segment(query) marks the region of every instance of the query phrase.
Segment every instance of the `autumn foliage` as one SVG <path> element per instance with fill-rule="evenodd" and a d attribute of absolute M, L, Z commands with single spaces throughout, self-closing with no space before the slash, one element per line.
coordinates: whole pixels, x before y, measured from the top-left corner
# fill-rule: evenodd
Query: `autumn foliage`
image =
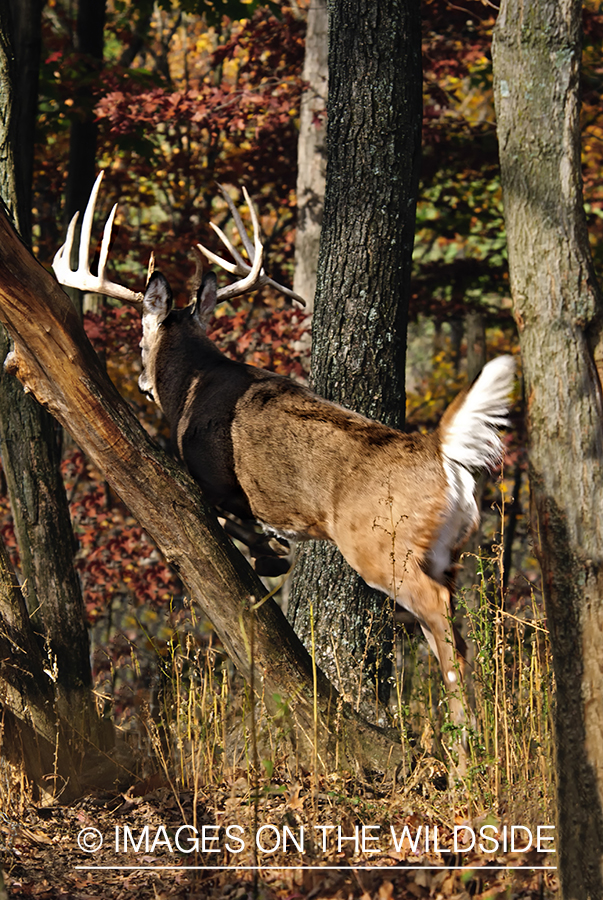
<path fill-rule="evenodd" d="M 215 186 L 218 181 L 239 199 L 239 185 L 245 183 L 259 210 L 266 241 L 267 268 L 276 280 L 291 283 L 295 232 L 295 179 L 305 22 L 298 6 L 281 8 L 278 19 L 269 9 L 257 7 L 247 19 L 205 19 L 178 4 L 136 4 L 123 0 L 108 2 L 104 61 L 96 64 L 75 49 L 72 5 L 62 0 L 48 0 L 43 11 L 43 44 L 34 192 L 34 251 L 48 266 L 66 230 L 64 203 L 70 123 L 92 112 L 97 124 L 97 160 L 106 173 L 100 217 L 119 201 L 117 228 L 111 253 L 114 279 L 141 289 L 151 249 L 181 304 L 187 303 L 197 269 L 189 249 L 197 240 L 221 252 L 208 225 L 210 218 L 228 229 L 228 211 Z M 465 376 L 459 361 L 462 326 L 469 309 L 485 314 L 492 351 L 508 351 L 515 339 L 511 317 L 493 102 L 490 46 L 496 11 L 490 3 L 468 0 L 460 6 L 439 0 L 424 3 L 424 137 L 422 181 L 418 209 L 411 324 L 420 332 L 427 318 L 437 326 L 426 366 L 411 357 L 408 409 L 412 425 L 432 424 Z M 65 439 L 63 470 L 78 547 L 77 561 L 89 620 L 110 633 L 118 610 L 160 610 L 182 601 L 182 587 L 142 530 L 78 450 Z M 293 377 L 306 378 L 309 366 L 303 314 L 271 290 L 219 307 L 209 333 L 226 353 Z M 133 310 L 106 301 L 85 310 L 86 332 L 116 384 L 156 440 L 168 448 L 170 440 L 158 411 L 138 393 L 140 318 Z M 586 3 L 584 15 L 584 178 L 588 217 L 595 257 L 603 246 L 603 117 L 601 103 L 603 17 L 596 3 Z M 509 449 L 507 461 L 511 479 L 525 471 L 522 434 Z M 2 533 L 17 562 L 17 553 L 7 500 L 4 496 Z M 526 535 L 525 504 L 519 522 Z"/>

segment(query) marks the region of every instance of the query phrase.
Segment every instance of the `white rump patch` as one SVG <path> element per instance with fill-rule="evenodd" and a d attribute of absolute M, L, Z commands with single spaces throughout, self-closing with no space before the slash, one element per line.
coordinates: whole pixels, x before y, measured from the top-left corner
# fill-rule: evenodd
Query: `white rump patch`
<path fill-rule="evenodd" d="M 448 484 L 446 513 L 436 541 L 430 550 L 430 573 L 439 583 L 444 583 L 446 571 L 451 567 L 453 549 L 460 545 L 477 524 L 479 519 L 479 514 L 474 495 L 475 483 L 473 475 L 465 468 L 457 463 L 448 461 L 445 457 L 443 464 Z"/>

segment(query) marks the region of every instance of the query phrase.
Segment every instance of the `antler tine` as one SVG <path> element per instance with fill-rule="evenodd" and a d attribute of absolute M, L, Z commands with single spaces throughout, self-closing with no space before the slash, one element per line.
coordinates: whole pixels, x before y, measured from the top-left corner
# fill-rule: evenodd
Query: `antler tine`
<path fill-rule="evenodd" d="M 118 205 L 119 204 L 115 203 L 106 222 L 104 227 L 98 266 L 98 278 L 105 281 L 105 270 L 112 233 L 113 225 Z"/>
<path fill-rule="evenodd" d="M 259 242 L 259 246 L 256 250 L 254 259 L 251 267 L 243 263 L 247 274 L 238 281 L 232 284 L 218 290 L 217 294 L 218 300 L 225 300 L 251 291 L 261 286 L 265 281 L 265 275 L 262 279 L 263 247 Z"/>
<path fill-rule="evenodd" d="M 104 172 L 101 171 L 94 183 L 82 222 L 77 269 L 72 271 L 70 261 L 76 224 L 79 213 L 75 214 L 69 225 L 65 243 L 56 253 L 52 265 L 58 280 L 63 285 L 94 293 L 101 293 L 137 306 L 142 303 L 143 294 L 135 292 L 106 278 L 105 273 L 113 225 L 118 204 L 113 207 L 104 227 L 99 259 L 98 275 L 92 275 L 89 266 L 89 246 L 96 202 Z"/>
<path fill-rule="evenodd" d="M 254 250 L 249 249 L 247 253 L 250 253 L 252 259 L 254 253 L 263 252 L 263 246 L 260 239 L 260 228 L 255 207 L 244 184 L 242 187 L 244 195 L 249 207 L 252 221 L 254 240 Z M 246 232 L 245 235 L 247 237 Z"/>
<path fill-rule="evenodd" d="M 259 226 L 253 205 L 245 188 L 243 188 L 244 194 L 252 215 L 252 221 L 254 228 L 254 234 L 255 244 L 250 241 L 246 229 L 239 213 L 233 201 L 223 186 L 217 184 L 226 201 L 230 211 L 235 221 L 235 225 L 240 236 L 249 259 L 253 264 L 259 239 L 258 235 Z M 215 223 L 209 222 L 210 226 L 235 259 L 236 265 L 226 261 L 206 249 L 202 250 L 208 259 L 215 264 L 220 266 L 230 273 L 246 277 L 249 270 L 249 266 L 224 232 Z"/>
<path fill-rule="evenodd" d="M 259 225 L 254 206 L 250 198 L 245 186 L 242 187 L 243 193 L 251 215 L 254 232 L 254 244 L 250 241 L 246 229 L 239 212 L 230 196 L 222 185 L 217 184 L 226 201 L 235 222 L 236 227 L 238 231 L 250 261 L 252 262 L 257 245 L 256 239 L 259 233 Z"/>
<path fill-rule="evenodd" d="M 262 268 L 263 256 L 263 247 L 259 238 L 259 223 L 252 202 L 244 188 L 245 198 L 250 208 L 254 232 L 254 244 L 250 241 L 241 217 L 232 200 L 223 186 L 219 185 L 220 190 L 224 196 L 252 265 L 246 263 L 224 232 L 215 223 L 210 222 L 211 227 L 231 254 L 235 260 L 235 264 L 228 262 L 201 245 L 197 245 L 198 249 L 212 262 L 232 274 L 242 276 L 239 281 L 218 290 L 218 299 L 224 300 L 247 292 L 262 285 Z"/>
<path fill-rule="evenodd" d="M 77 273 L 89 273 L 89 251 L 94 213 L 99 190 L 104 174 L 101 170 L 95 181 L 83 216 L 80 235 L 80 240 Z"/>
<path fill-rule="evenodd" d="M 215 263 L 222 266 L 225 270 L 233 274 L 245 275 L 249 267 L 238 251 L 232 244 L 226 235 L 215 223 L 209 222 L 210 226 L 235 259 L 236 264 L 230 263 L 213 254 L 210 253 Z"/>
<path fill-rule="evenodd" d="M 65 256 L 69 260 L 71 256 L 75 229 L 76 224 L 79 217 L 79 211 L 74 214 L 69 224 L 65 242 L 59 249 L 54 256 L 52 266 L 56 274 L 61 264 L 62 261 Z"/>
<path fill-rule="evenodd" d="M 218 290 L 218 300 L 226 300 L 268 284 L 305 306 L 304 298 L 268 277 L 262 269 L 264 251 L 260 236 L 260 228 L 256 210 L 247 190 L 243 185 L 244 198 L 249 208 L 253 229 L 253 242 L 251 241 L 241 217 L 232 199 L 222 185 L 218 185 L 226 201 L 234 220 L 251 265 L 247 263 L 222 230 L 211 221 L 210 225 L 221 241 L 235 259 L 235 263 L 228 262 L 200 244 L 196 245 L 208 260 L 231 274 L 242 276 L 240 280 Z"/>
<path fill-rule="evenodd" d="M 297 302 L 302 306 L 305 307 L 306 303 L 305 299 L 291 289 L 287 288 L 286 286 L 282 285 L 269 277 L 265 276 L 265 280 L 261 283 L 269 285 Z"/>

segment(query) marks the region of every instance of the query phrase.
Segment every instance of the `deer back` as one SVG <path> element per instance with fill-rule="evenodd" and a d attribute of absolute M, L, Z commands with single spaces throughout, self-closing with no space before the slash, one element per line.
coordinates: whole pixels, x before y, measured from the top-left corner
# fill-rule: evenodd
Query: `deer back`
<path fill-rule="evenodd" d="M 429 545 L 432 530 L 437 527 L 446 482 L 435 436 L 406 435 L 321 398 L 291 379 L 226 358 L 206 336 L 207 319 L 215 303 L 215 280 L 209 275 L 202 284 L 195 304 L 180 310 L 171 309 L 171 292 L 163 276 L 155 272 L 146 291 L 143 309 L 143 371 L 139 383 L 161 406 L 170 424 L 173 441 L 185 463 L 212 503 L 243 518 L 252 516 L 287 537 L 333 539 L 345 553 L 353 534 L 360 543 L 365 532 L 381 528 L 387 544 L 386 519 L 394 517 L 398 538 L 414 552 Z M 411 541 L 411 530 L 418 538 Z"/>

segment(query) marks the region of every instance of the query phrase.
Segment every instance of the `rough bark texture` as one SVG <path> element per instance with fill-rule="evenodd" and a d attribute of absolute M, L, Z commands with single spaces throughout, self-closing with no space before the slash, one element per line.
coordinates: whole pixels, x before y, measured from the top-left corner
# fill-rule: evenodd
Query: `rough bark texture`
<path fill-rule="evenodd" d="M 0 106 L 1 110 L 0 119 L 0 195 L 6 207 L 12 214 L 16 214 L 18 201 L 15 174 L 14 147 L 16 121 L 12 114 L 13 94 L 13 85 L 12 78 L 14 66 L 12 44 L 10 36 L 10 25 L 9 10 L 7 6 L 0 4 Z"/>
<path fill-rule="evenodd" d="M 3 369 L 0 373 L 0 434 L 2 441 L 2 455 L 20 553 L 27 605 L 36 628 L 57 666 L 56 688 L 66 717 L 77 715 L 74 706 L 91 706 L 86 716 L 92 713 L 91 679 L 88 636 L 80 585 L 73 564 L 75 547 L 67 502 L 59 468 L 60 459 L 55 422 L 38 404 L 33 396 L 24 393 L 23 386 Z M 6 330 L 0 331 L 0 359 L 4 360 L 10 346 Z"/>
<path fill-rule="evenodd" d="M 306 299 L 308 315 L 312 315 L 316 285 L 316 276 L 323 211 L 327 156 L 326 147 L 326 115 L 328 80 L 328 20 L 326 0 L 312 0 L 308 11 L 303 78 L 309 84 L 302 97 L 300 115 L 300 130 L 298 144 L 297 207 L 297 223 L 295 249 L 295 272 L 293 290 Z"/>
<path fill-rule="evenodd" d="M 313 327 L 312 386 L 323 396 L 398 428 L 404 423 L 404 374 L 407 310 L 414 229 L 421 127 L 421 42 L 419 6 L 416 0 L 333 0 L 329 4 L 329 88 L 327 133 L 328 167 Z M 380 593 L 370 590 L 344 562 L 336 548 L 325 544 L 304 547 L 298 561 L 288 615 L 308 647 L 310 642 L 309 608 L 312 601 L 316 627 L 317 660 L 332 680 L 355 702 L 364 694 L 367 709 L 375 700 L 375 677 L 384 697 L 387 692 L 392 623 L 391 609 Z"/>
<path fill-rule="evenodd" d="M 567 898 L 603 897 L 603 545 L 603 409 L 601 391 L 603 368 L 603 303 L 592 268 L 582 203 L 579 133 L 579 80 L 581 53 L 581 4 L 575 0 L 540 0 L 526 5 L 520 0 L 504 0 L 496 27 L 494 47 L 495 91 L 512 290 L 522 350 L 530 443 L 530 474 L 533 529 L 541 564 L 557 686 L 556 723 L 558 787 L 559 857 L 563 895 Z"/>
<path fill-rule="evenodd" d="M 0 318 L 12 335 L 16 348 L 6 364 L 72 434 L 182 577 L 192 596 L 204 609 L 231 659 L 247 680 L 254 671 L 253 684 L 270 711 L 280 705 L 276 695 L 289 704 L 300 758 L 312 761 L 312 744 L 316 742 L 319 764 L 338 757 L 339 763 L 385 769 L 399 761 L 402 753 L 380 730 L 370 727 L 340 704 L 336 693 L 319 671 L 317 681 L 318 719 L 314 729 L 312 666 L 309 657 L 277 606 L 270 599 L 254 610 L 250 598 L 262 599 L 264 587 L 226 537 L 192 479 L 152 443 L 109 380 L 86 337 L 77 314 L 66 295 L 21 244 L 4 215 L 0 213 Z M 252 660 L 248 651 L 251 645 L 256 649 Z"/>
<path fill-rule="evenodd" d="M 50 718 L 42 728 L 42 706 L 36 724 L 42 740 L 47 741 L 49 728 L 66 738 L 67 732 L 61 723 L 70 723 L 71 733 L 68 741 L 62 740 L 56 755 L 62 781 L 70 781 L 69 792 L 76 787 L 79 775 L 70 769 L 78 738 L 82 746 L 96 745 L 105 751 L 110 734 L 98 717 L 92 692 L 88 637 L 79 582 L 73 565 L 74 545 L 69 512 L 60 471 L 56 423 L 14 377 L 1 370 L 0 377 L 0 437 L 2 441 L 2 456 L 20 552 L 24 594 L 29 615 L 23 622 L 28 631 L 23 640 L 36 642 L 46 670 L 53 672 L 52 690 L 47 674 L 42 677 L 47 683 L 45 714 Z M 35 0 L 10 4 L 11 23 L 6 4 L 2 8 L 2 39 L 6 54 L 2 64 L 2 120 L 7 128 L 5 150 L 2 157 L 0 193 L 26 241 L 30 242 L 31 178 L 34 127 L 37 108 L 37 74 L 39 66 L 41 3 Z M 56 744 L 54 736 L 47 749 L 25 754 L 26 773 L 40 785 L 39 771 L 48 772 L 48 751 L 54 763 Z M 4 736 L 5 750 L 10 751 L 11 737 L 20 745 L 33 749 L 30 721 L 20 720 L 28 735 L 17 737 L 19 711 L 14 709 L 18 720 Z M 9 337 L 0 325 L 0 359 L 2 363 L 9 349 Z M 20 700 L 25 711 L 30 701 L 26 693 Z M 44 765 L 28 766 L 36 760 L 44 759 Z M 0 615 L 7 613 L 0 599 Z M 25 678 L 21 687 L 34 683 Z"/>
<path fill-rule="evenodd" d="M 129 752 L 113 751 L 110 756 L 98 743 L 99 725 L 96 716 L 87 721 L 80 710 L 69 709 L 66 716 L 57 699 L 54 679 L 56 670 L 53 662 L 38 645 L 18 582 L 3 544 L 0 542 L 0 731 L 2 755 L 24 770 L 36 787 L 67 802 L 90 790 L 124 786 L 132 781 Z M 112 723 L 106 722 L 107 744 L 112 743 Z"/>

